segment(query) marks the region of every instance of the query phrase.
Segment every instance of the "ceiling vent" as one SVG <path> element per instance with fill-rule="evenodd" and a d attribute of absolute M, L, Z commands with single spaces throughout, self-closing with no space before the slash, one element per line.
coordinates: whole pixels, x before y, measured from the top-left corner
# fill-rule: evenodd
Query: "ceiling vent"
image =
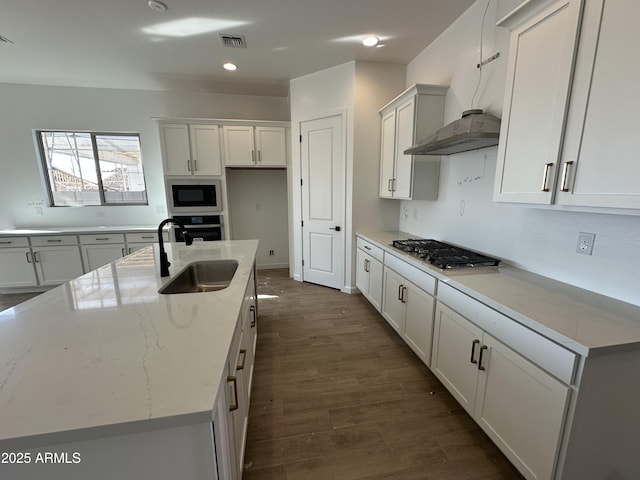
<path fill-rule="evenodd" d="M 219 34 L 220 41 L 223 47 L 234 48 L 246 48 L 245 36 L 241 35 Z"/>

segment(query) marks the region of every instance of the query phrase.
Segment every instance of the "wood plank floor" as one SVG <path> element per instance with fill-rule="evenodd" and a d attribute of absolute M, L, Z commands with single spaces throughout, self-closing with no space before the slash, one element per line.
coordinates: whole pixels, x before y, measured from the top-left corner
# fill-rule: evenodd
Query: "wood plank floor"
<path fill-rule="evenodd" d="M 260 299 L 257 348 L 243 480 L 275 480 L 438 479 L 523 479 L 520 475 L 431 373 L 361 295 L 350 295 L 312 284 L 296 282 L 288 278 L 286 270 L 258 271 Z"/>

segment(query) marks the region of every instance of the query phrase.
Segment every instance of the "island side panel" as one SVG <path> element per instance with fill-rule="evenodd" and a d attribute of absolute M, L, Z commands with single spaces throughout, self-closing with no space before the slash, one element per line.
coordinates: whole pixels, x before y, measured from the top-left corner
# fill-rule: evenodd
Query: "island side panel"
<path fill-rule="evenodd" d="M 217 474 L 212 423 L 193 425 L 56 445 L 34 449 L 1 453 L 8 463 L 0 462 L 0 478 L 10 480 L 32 480 L 40 478 L 50 480 L 111 480 L 115 478 L 125 479 L 186 480 L 217 480 Z M 26 463 L 15 463 L 20 459 Z"/>

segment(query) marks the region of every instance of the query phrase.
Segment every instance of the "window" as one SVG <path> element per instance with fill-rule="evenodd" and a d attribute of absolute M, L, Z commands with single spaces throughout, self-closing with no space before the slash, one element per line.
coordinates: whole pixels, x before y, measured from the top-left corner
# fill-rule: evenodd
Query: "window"
<path fill-rule="evenodd" d="M 46 131 L 37 131 L 37 139 L 43 164 L 52 206 L 148 204 L 143 170 L 139 134 L 130 133 L 101 133 Z"/>

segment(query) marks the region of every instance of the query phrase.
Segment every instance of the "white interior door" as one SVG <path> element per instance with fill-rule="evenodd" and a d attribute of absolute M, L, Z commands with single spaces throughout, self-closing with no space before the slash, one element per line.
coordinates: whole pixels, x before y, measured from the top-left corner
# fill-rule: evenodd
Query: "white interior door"
<path fill-rule="evenodd" d="M 344 204 L 343 200 L 344 170 L 345 165 L 342 128 L 342 114 L 300 123 L 301 139 L 301 146 L 303 245 L 303 280 L 335 288 L 341 289 L 344 285 Z"/>

